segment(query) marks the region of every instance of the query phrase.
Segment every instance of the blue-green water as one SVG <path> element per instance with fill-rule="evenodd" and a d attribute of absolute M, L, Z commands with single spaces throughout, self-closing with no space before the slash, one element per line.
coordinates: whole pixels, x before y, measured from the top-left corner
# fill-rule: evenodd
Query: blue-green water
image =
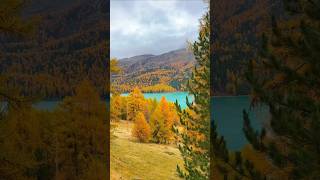
<path fill-rule="evenodd" d="M 263 107 L 252 109 L 250 109 L 250 100 L 249 96 L 232 96 L 228 97 L 215 97 L 211 99 L 211 120 L 216 122 L 218 131 L 220 135 L 224 136 L 227 142 L 227 146 L 232 150 L 240 150 L 244 145 L 248 143 L 243 133 L 242 129 L 243 125 L 242 112 L 243 108 L 250 112 L 249 113 L 253 127 L 260 131 L 263 122 L 267 121 L 269 117 L 267 108 Z M 159 100 L 164 96 L 168 101 L 173 102 L 178 101 L 182 108 L 186 108 L 186 96 L 189 94 L 186 92 L 175 92 L 171 93 L 144 93 L 145 98 L 155 98 Z M 43 101 L 34 105 L 36 108 L 44 110 L 53 110 L 57 105 L 60 101 Z M 189 95 L 188 97 L 191 102 L 193 97 Z M 126 96 L 129 94 L 124 94 L 122 95 Z"/>
<path fill-rule="evenodd" d="M 248 143 L 246 139 L 242 130 L 243 125 L 243 121 L 242 114 L 243 109 L 246 109 L 251 119 L 251 124 L 256 130 L 260 130 L 264 122 L 268 121 L 269 115 L 268 110 L 265 106 L 257 107 L 253 109 L 250 108 L 250 100 L 249 96 L 232 96 L 228 97 L 215 97 L 211 99 L 211 120 L 215 122 L 217 126 L 217 130 L 219 134 L 223 136 L 226 140 L 228 148 L 232 150 L 240 150 L 244 145 Z"/>
<path fill-rule="evenodd" d="M 189 102 L 192 102 L 193 100 L 193 96 L 187 94 L 189 93 L 185 92 L 167 92 L 165 93 L 144 93 L 144 97 L 154 99 L 154 98 L 158 101 L 160 101 L 162 97 L 165 97 L 167 101 L 175 103 L 177 99 L 179 104 L 183 109 L 187 107 L 186 100 L 187 95 L 188 97 Z M 128 96 L 128 93 L 124 93 L 123 96 Z"/>
<path fill-rule="evenodd" d="M 34 104 L 33 107 L 34 107 L 41 110 L 45 110 L 52 111 L 56 106 L 57 108 L 57 106 L 61 100 L 49 100 L 45 101 L 41 101 Z"/>
<path fill-rule="evenodd" d="M 188 96 L 189 101 L 192 102 L 193 98 L 194 97 L 190 95 L 189 96 L 187 92 L 170 92 L 166 93 L 144 93 L 144 97 L 154 99 L 154 98 L 158 101 L 160 101 L 163 96 L 165 97 L 167 101 L 175 103 L 177 99 L 182 109 L 187 107 L 186 100 L 186 96 Z M 53 100 L 49 101 L 41 101 L 37 103 L 34 104 L 34 107 L 41 110 L 52 110 L 57 106 L 60 101 L 61 100 Z M 124 93 L 123 96 L 128 96 L 128 93 Z"/>

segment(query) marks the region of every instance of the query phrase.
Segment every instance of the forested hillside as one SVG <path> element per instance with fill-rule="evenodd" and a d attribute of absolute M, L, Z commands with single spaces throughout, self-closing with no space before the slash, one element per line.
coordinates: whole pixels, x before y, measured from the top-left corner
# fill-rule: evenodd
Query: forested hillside
<path fill-rule="evenodd" d="M 71 1 L 38 1 L 37 8 L 32 5 L 25 11 L 26 4 L 33 1 L 17 0 L 1 0 L 0 7 L 0 24 L 1 45 L 0 57 L 1 61 L 0 92 L 0 179 L 67 179 L 71 180 L 86 179 L 107 179 L 109 175 L 109 139 L 109 118 L 105 101 L 101 99 L 101 88 L 99 93 L 97 88 L 93 86 L 92 81 L 98 83 L 93 75 L 103 77 L 106 70 L 97 71 L 95 66 L 103 68 L 102 64 L 104 56 L 98 50 L 103 50 L 102 42 L 104 29 L 100 26 L 86 30 L 90 25 L 98 25 L 100 16 L 103 11 L 93 7 L 109 8 L 107 4 L 100 4 L 96 1 L 86 1 L 87 3 Z M 64 97 L 58 104 L 49 111 L 34 106 L 34 97 L 50 97 L 63 96 L 73 92 L 71 96 Z M 29 12 L 36 12 L 36 16 L 42 14 L 42 19 L 32 18 L 34 14 Z M 44 9 L 39 10 L 43 3 L 47 4 Z M 20 87 L 22 94 L 16 89 Z M 90 36 L 88 40 L 81 39 Z M 19 38 L 27 37 L 23 40 L 19 40 Z M 99 52 L 99 58 L 95 51 Z M 55 6 L 54 2 L 60 4 Z M 103 85 L 99 84 L 98 88 Z"/>
<path fill-rule="evenodd" d="M 244 94 L 248 94 L 249 88 L 246 82 L 242 79 L 245 68 L 248 61 L 255 58 L 257 54 L 262 33 L 271 27 L 271 18 L 270 14 L 277 16 L 281 16 L 281 2 L 273 0 L 241 0 L 237 1 L 229 0 L 216 0 L 213 4 L 212 17 L 214 17 L 213 23 L 211 23 L 213 34 L 213 49 L 212 58 L 214 59 L 211 64 L 212 81 L 213 93 L 217 95 L 234 94 L 232 95 Z"/>
<path fill-rule="evenodd" d="M 24 39 L 1 36 L 0 63 L 0 73 L 6 77 L 8 85 L 20 88 L 23 94 L 34 96 L 41 96 L 47 98 L 57 98 L 73 94 L 75 86 L 84 78 L 88 78 L 94 85 L 102 95 L 106 94 L 105 88 L 108 75 L 107 68 L 109 29 L 107 20 L 109 8 L 107 2 L 99 0 L 58 1 L 60 2 L 45 0 L 43 1 L 34 1 L 26 9 L 23 14 L 26 17 L 36 16 L 38 30 L 34 36 Z"/>
<path fill-rule="evenodd" d="M 120 92 L 129 92 L 136 86 L 140 87 L 143 91 L 148 92 L 153 91 L 150 89 L 154 89 L 154 91 L 165 91 L 184 90 L 187 80 L 190 76 L 191 72 L 194 68 L 195 62 L 193 55 L 185 49 L 181 49 L 158 55 L 149 55 L 151 54 L 135 56 L 130 58 L 119 59 L 119 65 L 123 71 L 119 74 L 112 76 L 112 82 L 118 87 Z"/>

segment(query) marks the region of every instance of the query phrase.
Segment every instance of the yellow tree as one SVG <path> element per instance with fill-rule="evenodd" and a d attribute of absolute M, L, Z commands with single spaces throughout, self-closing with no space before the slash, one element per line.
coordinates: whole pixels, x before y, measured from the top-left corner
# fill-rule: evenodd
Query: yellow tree
<path fill-rule="evenodd" d="M 107 172 L 107 164 L 108 160 L 107 153 L 108 148 L 107 137 L 107 120 L 106 103 L 101 100 L 99 95 L 88 80 L 84 80 L 77 88 L 74 96 L 65 98 L 59 106 L 59 108 L 56 113 L 57 119 L 57 126 L 55 132 L 55 148 L 56 160 L 55 158 L 56 170 L 56 178 L 75 179 L 81 179 L 91 167 L 90 164 L 97 164 L 94 160 L 99 160 L 101 165 L 103 165 L 105 170 L 100 172 L 104 177 Z"/>
<path fill-rule="evenodd" d="M 118 95 L 114 95 L 116 96 L 112 96 L 110 102 L 110 120 L 112 121 L 116 121 L 120 120 L 121 110 L 121 97 Z"/>
<path fill-rule="evenodd" d="M 150 99 L 146 99 L 145 102 L 146 102 L 145 105 L 144 114 L 147 121 L 149 122 L 152 114 L 155 110 L 158 104 L 157 100 L 154 98 L 155 99 L 148 98 Z"/>
<path fill-rule="evenodd" d="M 35 153 L 40 148 L 41 144 L 41 131 L 39 118 L 36 117 L 36 113 L 29 107 L 22 107 L 19 109 L 10 109 L 6 115 L 5 119 L 1 120 L 0 127 L 1 134 L 0 137 L 0 179 L 20 179 L 35 178 L 37 171 L 39 163 L 36 158 Z M 32 171 L 35 173 L 33 175 L 29 174 L 28 176 L 28 171 Z"/>
<path fill-rule="evenodd" d="M 25 98 L 21 97 L 16 89 L 7 86 L 6 82 L 8 78 L 3 74 L 0 75 L 0 108 L 2 112 L 0 112 L 0 179 L 31 179 L 37 176 L 38 163 L 34 153 L 40 148 L 40 130 L 42 130 L 39 126 L 39 119 L 35 117 L 36 113 L 32 111 L 31 107 L 25 105 Z M 25 19 L 20 15 L 27 1 L 21 0 L 2 0 L 0 4 L 0 36 L 7 35 L 24 36 L 31 35 L 35 27 L 35 22 L 30 18 Z M 33 174 L 27 173 L 31 171 L 35 172 Z M 4 107 L 8 111 L 3 111 Z"/>
<path fill-rule="evenodd" d="M 117 59 L 116 58 L 112 58 L 110 61 L 110 74 L 111 76 L 116 75 L 120 73 L 121 73 L 122 69 L 120 67 Z M 119 95 L 119 93 L 116 86 L 113 84 L 111 84 L 110 89 L 110 90 L 113 95 L 114 96 Z"/>
<path fill-rule="evenodd" d="M 154 141 L 158 143 L 167 143 L 172 142 L 173 139 L 174 141 L 174 133 L 172 130 L 174 123 L 178 121 L 178 117 L 176 112 L 174 106 L 166 101 L 165 97 L 162 97 L 162 98 L 159 104 L 156 108 L 151 116 L 150 120 L 150 124 L 152 131 L 152 136 Z"/>
<path fill-rule="evenodd" d="M 135 118 L 134 127 L 133 125 L 132 135 L 137 138 L 141 142 L 148 142 L 150 139 L 151 135 L 151 131 L 150 127 L 145 118 L 143 113 L 142 112 L 138 112 Z"/>
<path fill-rule="evenodd" d="M 120 119 L 124 120 L 127 119 L 127 97 L 123 96 L 119 96 L 120 102 Z"/>
<path fill-rule="evenodd" d="M 143 112 L 145 107 L 145 100 L 143 95 L 139 88 L 135 87 L 131 93 L 129 95 L 127 101 L 127 120 L 132 121 L 133 121 L 136 116 L 138 112 Z"/>
<path fill-rule="evenodd" d="M 119 66 L 118 60 L 116 58 L 112 58 L 110 61 L 110 72 L 113 74 L 117 74 L 121 72 L 121 68 Z"/>

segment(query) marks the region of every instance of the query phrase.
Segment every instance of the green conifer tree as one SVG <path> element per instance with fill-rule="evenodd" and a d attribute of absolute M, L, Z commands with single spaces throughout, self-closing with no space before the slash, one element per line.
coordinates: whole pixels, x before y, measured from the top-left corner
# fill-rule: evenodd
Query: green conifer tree
<path fill-rule="evenodd" d="M 176 127 L 175 130 L 181 138 L 182 142 L 178 146 L 184 161 L 184 169 L 177 165 L 177 171 L 180 176 L 186 179 L 195 180 L 205 180 L 209 178 L 210 156 L 210 89 L 210 36 L 209 17 L 209 13 L 206 13 L 200 21 L 200 26 L 198 40 L 192 44 L 192 48 L 197 64 L 187 86 L 190 94 L 194 96 L 194 100 L 193 103 L 189 103 L 187 97 L 188 110 L 182 110 L 177 101 L 176 104 L 178 113 L 183 130 L 179 130 Z"/>
<path fill-rule="evenodd" d="M 320 55 L 320 0 L 314 0 L 306 1 L 304 0 L 283 0 L 287 11 L 291 14 L 288 19 L 277 22 L 273 17 L 272 24 L 272 33 L 269 35 L 264 35 L 260 59 L 250 62 L 246 77 L 253 89 L 253 104 L 262 103 L 268 105 L 271 116 L 269 126 L 258 133 L 251 127 L 247 112 L 244 112 L 244 131 L 247 138 L 256 150 L 262 152 L 271 159 L 273 164 L 283 171 L 287 172 L 290 179 L 319 179 L 320 175 L 320 98 L 320 63 L 319 59 Z"/>

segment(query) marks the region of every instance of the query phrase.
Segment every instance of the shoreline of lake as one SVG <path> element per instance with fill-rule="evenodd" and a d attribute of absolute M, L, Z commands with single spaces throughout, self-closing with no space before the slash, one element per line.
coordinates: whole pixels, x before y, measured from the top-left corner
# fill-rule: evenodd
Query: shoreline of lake
<path fill-rule="evenodd" d="M 242 130 L 243 123 L 242 112 L 245 108 L 249 113 L 252 122 L 252 126 L 257 130 L 260 130 L 263 125 L 263 122 L 269 118 L 268 113 L 268 108 L 265 106 L 254 108 L 250 108 L 250 97 L 247 95 L 242 95 L 240 96 L 217 96 L 211 97 L 211 103 L 210 107 L 211 113 L 211 121 L 217 122 L 217 130 L 220 135 L 225 137 L 227 143 L 227 147 L 231 150 L 241 150 L 242 147 L 248 143 Z M 179 103 L 184 105 L 182 107 L 186 108 L 186 96 L 190 96 L 188 92 L 165 92 L 163 93 L 143 93 L 146 98 L 155 98 L 158 100 L 160 100 L 164 94 L 168 102 L 175 102 L 177 98 Z M 41 101 L 33 105 L 37 108 L 41 110 L 53 110 L 58 104 L 61 100 L 53 100 L 49 101 Z M 108 103 L 107 98 L 104 102 Z"/>

